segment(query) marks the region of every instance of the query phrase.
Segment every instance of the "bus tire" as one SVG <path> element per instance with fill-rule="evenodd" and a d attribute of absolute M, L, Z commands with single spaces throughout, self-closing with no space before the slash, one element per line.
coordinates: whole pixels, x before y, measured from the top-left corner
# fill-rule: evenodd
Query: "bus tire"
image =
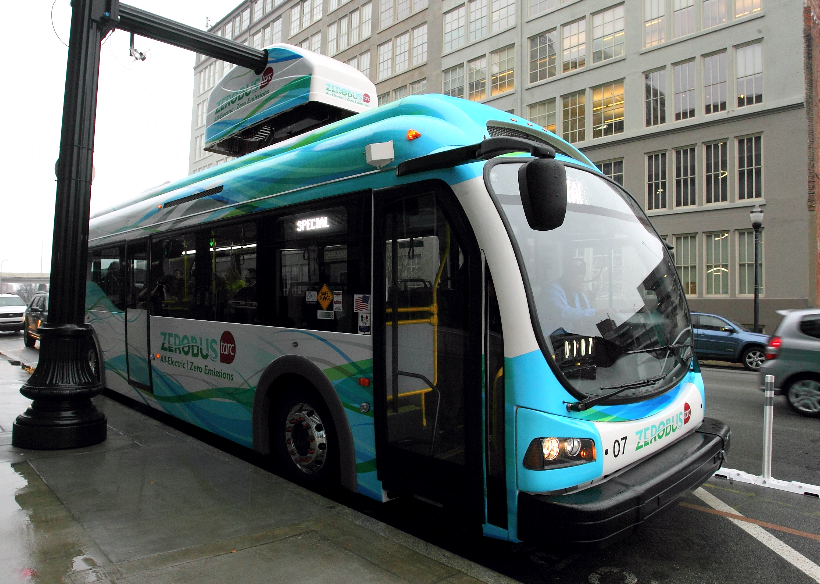
<path fill-rule="evenodd" d="M 312 488 L 326 488 L 339 483 L 339 449 L 336 431 L 330 412 L 320 395 L 312 388 L 301 386 L 291 386 L 285 390 L 281 396 L 272 406 L 271 418 L 271 448 L 285 477 L 298 484 Z"/>

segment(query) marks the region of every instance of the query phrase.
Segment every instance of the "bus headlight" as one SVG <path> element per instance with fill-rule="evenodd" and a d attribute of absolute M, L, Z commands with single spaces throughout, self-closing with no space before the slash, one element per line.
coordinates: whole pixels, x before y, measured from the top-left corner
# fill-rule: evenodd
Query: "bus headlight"
<path fill-rule="evenodd" d="M 595 461 L 596 457 L 594 440 L 586 438 L 566 438 L 549 437 L 533 439 L 526 451 L 523 462 L 524 467 L 530 470 L 545 470 L 573 466 Z"/>

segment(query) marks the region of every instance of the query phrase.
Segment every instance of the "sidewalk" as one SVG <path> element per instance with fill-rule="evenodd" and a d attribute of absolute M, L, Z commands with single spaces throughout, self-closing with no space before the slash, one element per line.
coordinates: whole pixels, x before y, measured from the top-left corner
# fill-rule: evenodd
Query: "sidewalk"
<path fill-rule="evenodd" d="M 29 403 L 18 391 L 30 374 L 0 354 L 0 582 L 78 583 L 105 582 L 128 584 L 146 583 L 249 584 L 258 582 L 343 583 L 425 583 L 510 582 L 507 578 L 297 486 L 100 395 L 93 401 L 108 418 L 108 440 L 92 447 L 58 451 L 22 450 L 11 446 L 12 423 Z"/>

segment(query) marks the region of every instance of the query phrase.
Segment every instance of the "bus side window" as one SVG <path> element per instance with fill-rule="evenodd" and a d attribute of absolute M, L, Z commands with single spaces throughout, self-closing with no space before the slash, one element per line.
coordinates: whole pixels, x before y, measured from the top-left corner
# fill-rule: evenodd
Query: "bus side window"
<path fill-rule="evenodd" d="M 152 243 L 151 257 L 152 261 L 152 278 L 150 285 L 153 297 L 152 304 L 154 316 L 164 316 L 180 318 L 192 318 L 193 282 L 193 267 L 195 259 L 195 234 L 188 233 L 177 235 L 171 238 L 156 240 Z M 162 281 L 161 290 L 156 287 Z"/>
<path fill-rule="evenodd" d="M 239 224 L 212 230 L 209 241 L 212 273 L 211 297 L 213 302 L 214 319 L 218 321 L 253 324 L 257 321 L 257 231 L 256 222 Z"/>
<path fill-rule="evenodd" d="M 91 282 L 98 285 L 102 291 L 117 309 L 124 310 L 125 306 L 124 297 L 125 275 L 122 269 L 123 257 L 123 251 L 122 246 L 100 250 L 95 250 L 90 254 L 91 272 L 90 276 Z"/>

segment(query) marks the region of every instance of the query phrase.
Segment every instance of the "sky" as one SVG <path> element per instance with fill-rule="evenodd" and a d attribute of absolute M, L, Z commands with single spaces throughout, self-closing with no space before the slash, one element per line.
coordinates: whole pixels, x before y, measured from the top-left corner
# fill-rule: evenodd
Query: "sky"
<path fill-rule="evenodd" d="M 0 157 L 4 186 L 0 199 L 0 272 L 50 272 L 56 182 L 54 168 L 59 150 L 71 12 L 70 0 L 5 1 L 4 18 L 10 25 L 0 37 L 0 50 L 5 57 L 3 89 L 0 93 L 0 109 L 6 138 L 0 142 Z M 148 55 L 145 61 L 136 61 L 129 56 L 130 33 L 116 30 L 102 45 L 94 150 L 95 175 L 91 195 L 91 212 L 130 198 L 146 189 L 187 175 L 192 109 L 195 53 L 136 36 L 135 47 Z M 204 30 L 207 17 L 213 24 L 238 5 L 240 0 L 128 0 L 127 4 Z"/>

